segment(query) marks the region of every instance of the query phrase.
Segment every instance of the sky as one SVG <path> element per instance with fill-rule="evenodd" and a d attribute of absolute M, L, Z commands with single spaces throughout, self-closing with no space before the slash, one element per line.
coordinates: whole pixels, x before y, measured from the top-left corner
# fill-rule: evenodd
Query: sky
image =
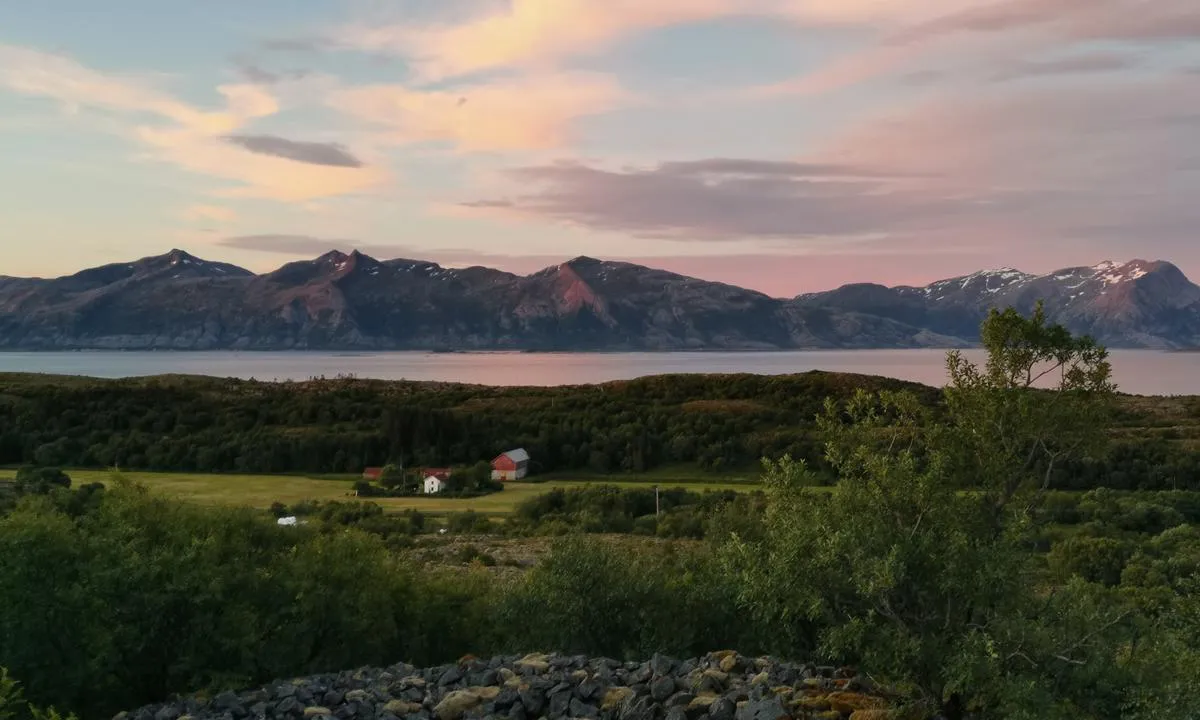
<path fill-rule="evenodd" d="M 1110 260 L 1169 260 L 1200 281 L 1200 4 L 1191 0 L 230 0 L 170 4 L 159 0 L 0 2 L 0 275 L 50 277 L 178 249 L 261 272 L 333 249 L 529 272 L 581 255 L 635 262 L 787 296 L 853 283 L 920 284 L 997 266 L 1040 272 Z"/>

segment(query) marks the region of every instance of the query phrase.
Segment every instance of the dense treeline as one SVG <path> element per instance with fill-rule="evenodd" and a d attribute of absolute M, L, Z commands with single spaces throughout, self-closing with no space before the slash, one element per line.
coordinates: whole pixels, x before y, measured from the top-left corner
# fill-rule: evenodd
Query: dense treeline
<path fill-rule="evenodd" d="M 469 466 L 519 445 L 531 450 L 535 471 L 582 470 L 597 472 L 641 471 L 666 464 L 687 463 L 711 470 L 752 467 L 761 457 L 805 459 L 816 470 L 826 469 L 812 421 L 827 398 L 846 399 L 856 390 L 909 389 L 930 406 L 939 402 L 939 391 L 880 378 L 814 372 L 795 376 L 662 376 L 605 385 L 552 388 L 504 388 L 345 379 L 278 383 L 182 377 L 112 380 L 0 375 L 0 464 L 246 473 L 358 473 L 365 467 L 397 462 L 408 466 Z M 1122 411 L 1119 441 L 1105 458 L 1065 462 L 1053 476 L 1054 486 L 1075 489 L 1103 486 L 1128 489 L 1200 489 L 1200 402 L 1177 400 L 1165 415 L 1159 407 L 1130 404 Z"/>
<path fill-rule="evenodd" d="M 809 458 L 819 455 L 808 430 L 825 397 L 847 397 L 857 388 L 899 387 L 899 383 L 883 379 L 813 373 L 793 377 L 731 376 L 669 376 L 596 386 L 532 389 L 342 379 L 280 384 L 248 381 L 169 377 L 117 381 L 0 376 L 0 463 L 200 471 L 352 473 L 393 461 L 412 466 L 470 465 L 517 446 L 531 450 L 536 470 L 588 469 L 601 472 L 640 471 L 665 463 L 688 462 L 715 469 L 754 463 L 761 457 L 788 453 Z"/>

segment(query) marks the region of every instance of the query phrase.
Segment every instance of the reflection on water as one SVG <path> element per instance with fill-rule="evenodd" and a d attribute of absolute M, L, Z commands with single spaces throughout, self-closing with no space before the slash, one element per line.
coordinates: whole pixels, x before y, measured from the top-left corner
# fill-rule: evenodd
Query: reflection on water
<path fill-rule="evenodd" d="M 559 385 L 593 383 L 667 373 L 737 373 L 782 374 L 819 370 L 881 375 L 939 385 L 946 381 L 945 352 L 933 350 L 861 350 L 833 351 L 650 353 L 453 353 L 398 352 L 394 353 L 272 352 L 112 352 L 0 353 L 0 372 L 37 372 L 108 377 L 123 377 L 165 374 L 192 374 L 272 380 L 303 380 L 318 376 L 354 375 L 365 378 L 449 381 L 494 385 Z M 1118 350 L 1111 353 L 1115 379 L 1122 391 L 1138 394 L 1200 394 L 1200 353 L 1168 353 L 1140 350 Z M 981 360 L 981 351 L 967 351 L 968 358 Z"/>

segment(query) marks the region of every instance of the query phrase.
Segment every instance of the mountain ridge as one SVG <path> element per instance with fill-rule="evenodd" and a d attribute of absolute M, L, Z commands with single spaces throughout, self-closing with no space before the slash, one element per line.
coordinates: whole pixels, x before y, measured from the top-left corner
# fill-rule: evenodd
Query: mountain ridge
<path fill-rule="evenodd" d="M 916 287 L 858 283 L 787 298 L 634 264 L 580 256 L 524 276 L 481 266 L 448 268 L 432 262 L 409 259 L 380 260 L 359 252 L 332 251 L 311 260 L 298 260 L 261 274 L 173 249 L 166 254 L 96 267 L 53 279 L 0 277 L 0 350 L 128 349 L 631 350 L 966 347 L 977 342 L 979 324 L 991 307 L 1014 307 L 1026 313 L 1043 300 L 1050 318 L 1113 347 L 1179 349 L 1200 347 L 1200 289 L 1170 262 L 1138 260 L 1065 268 L 1037 276 L 1009 267 L 984 270 Z"/>

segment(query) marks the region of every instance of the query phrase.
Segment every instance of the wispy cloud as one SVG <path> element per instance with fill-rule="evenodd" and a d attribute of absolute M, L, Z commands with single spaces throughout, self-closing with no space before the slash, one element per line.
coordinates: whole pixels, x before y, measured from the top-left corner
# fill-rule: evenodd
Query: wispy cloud
<path fill-rule="evenodd" d="M 314 53 L 328 48 L 330 44 L 328 39 L 316 36 L 290 37 L 267 39 L 260 44 L 263 50 L 281 53 L 297 53 L 301 54 Z"/>
<path fill-rule="evenodd" d="M 580 118 L 605 112 L 629 100 L 628 94 L 609 76 L 592 73 L 550 73 L 458 87 L 452 90 L 423 91 L 396 84 L 349 87 L 331 93 L 327 100 L 329 106 L 388 132 L 395 143 L 444 142 L 461 151 L 498 151 L 558 148 L 569 142 L 573 122 Z"/>
<path fill-rule="evenodd" d="M 1029 60 L 1017 63 L 995 75 L 995 80 L 1002 81 L 1026 78 L 1065 75 L 1105 73 L 1133 69 L 1138 66 L 1138 59 L 1127 54 L 1112 52 L 1096 52 L 1048 60 Z"/>
<path fill-rule="evenodd" d="M 515 191 L 466 204 L 479 213 L 551 220 L 593 229 L 675 240 L 733 242 L 750 239 L 777 240 L 792 246 L 836 239 L 902 248 L 922 239 L 1040 244 L 1124 235 L 1171 247 L 1194 241 L 1190 228 L 1200 226 L 1200 209 L 1187 198 L 1194 193 L 1200 150 L 1193 141 L 1195 125 L 1177 121 L 1189 112 L 1200 86 L 1195 79 L 1166 80 L 1080 87 L 1070 94 L 1042 86 L 965 103 L 952 96 L 937 97 L 904 114 L 889 112 L 861 124 L 818 151 L 795 162 L 722 159 L 618 169 L 570 162 L 514 169 L 508 174 Z"/>
<path fill-rule="evenodd" d="M 277 71 L 271 70 L 243 55 L 237 55 L 232 60 L 237 72 L 250 83 L 269 86 L 278 84 L 282 82 L 300 80 L 310 75 L 309 71 L 300 69 Z"/>
<path fill-rule="evenodd" d="M 635 0 L 615 0 L 599 3 L 588 0 L 514 0 L 502 9 L 455 23 L 427 24 L 400 23 L 387 25 L 355 24 L 340 28 L 331 40 L 340 46 L 412 57 L 421 78 L 435 79 L 506 67 L 545 67 L 564 58 L 603 50 L 624 36 L 642 30 L 722 16 L 731 13 L 735 0 L 657 0 L 650 2 Z M 761 0 L 748 0 L 750 5 L 762 5 Z"/>
<path fill-rule="evenodd" d="M 970 7 L 906 28 L 892 36 L 891 42 L 906 43 L 925 41 L 941 36 L 963 33 L 999 33 L 1040 28 L 1059 38 L 1141 41 L 1185 40 L 1200 37 L 1200 13 L 1191 0 L 1156 0 L 1152 3 L 1141 0 L 998 0 L 987 4 Z"/>
<path fill-rule="evenodd" d="M 1057 70 L 1053 61 L 1027 66 L 1034 73 L 1043 69 L 1042 75 L 1093 72 L 1119 69 L 1113 56 L 1102 62 L 1093 45 L 1098 42 L 1119 42 L 1138 47 L 1200 38 L 1200 13 L 1189 0 L 1043 0 L 931 0 L 925 3 L 903 3 L 911 12 L 898 14 L 876 11 L 872 24 L 878 39 L 795 78 L 751 89 L 748 96 L 808 96 L 825 94 L 889 76 L 902 80 L 918 71 L 913 66 L 933 55 L 944 67 L 973 68 L 979 77 L 993 80 L 1031 56 L 1076 52 L 1081 56 L 1091 56 L 1090 61 L 1062 61 Z"/>
<path fill-rule="evenodd" d="M 725 158 L 663 164 L 650 168 L 613 170 L 572 163 L 520 168 L 508 172 L 516 184 L 538 190 L 507 198 L 465 203 L 465 207 L 543 217 L 605 231 L 615 231 L 656 238 L 722 241 L 756 238 L 783 239 L 858 238 L 887 232 L 889 227 L 904 217 L 933 211 L 952 212 L 952 205 L 905 193 L 899 182 L 867 166 Z"/>
<path fill-rule="evenodd" d="M 288 159 L 296 162 L 333 167 L 352 168 L 363 168 L 363 162 L 353 155 L 345 146 L 335 143 L 328 143 L 297 141 L 271 135 L 227 135 L 224 139 L 233 144 L 254 153 Z"/>
<path fill-rule="evenodd" d="M 259 84 L 229 84 L 216 87 L 226 106 L 216 111 L 202 110 L 180 100 L 140 78 L 99 72 L 68 57 L 10 45 L 0 45 L 0 87 L 22 94 L 47 98 L 60 102 L 68 111 L 99 110 L 128 119 L 130 135 L 150 149 L 152 159 L 168 162 L 194 172 L 234 181 L 237 186 L 225 189 L 220 194 L 297 201 L 361 191 L 384 182 L 387 176 L 382 169 L 349 164 L 348 158 L 317 147 L 265 140 L 266 136 L 245 135 L 252 140 L 240 144 L 224 139 L 254 121 L 280 112 L 279 100 Z M 293 160 L 307 156 L 310 162 L 298 166 Z M 312 159 L 323 159 L 328 162 L 312 164 Z"/>
<path fill-rule="evenodd" d="M 509 2 L 485 4 L 484 11 L 464 17 L 460 11 L 442 22 L 417 22 L 407 15 L 399 22 L 362 21 L 339 27 L 326 39 L 330 46 L 397 55 L 410 59 L 422 80 L 434 80 L 501 68 L 543 69 L 560 66 L 568 58 L 592 56 L 612 48 L 628 37 L 667 27 L 737 17 L 776 18 L 802 27 L 857 26 L 868 28 L 926 21 L 965 7 L 983 5 L 992 0 L 908 0 L 902 3 L 877 0 L 657 0 L 651 3 L 640 0 L 513 0 Z"/>
<path fill-rule="evenodd" d="M 355 240 L 340 238 L 324 238 L 302 234 L 256 234 L 229 237 L 219 240 L 216 244 L 224 247 L 297 256 L 317 256 L 333 250 L 344 250 L 348 251 L 357 247 Z"/>
<path fill-rule="evenodd" d="M 951 34 L 972 32 L 979 33 L 1001 32 L 1055 23 L 1065 18 L 1093 8 L 1113 4 L 1113 0 L 992 0 L 985 3 L 978 3 L 957 8 L 949 8 L 945 14 L 894 31 L 887 40 L 891 44 L 906 44 L 924 41 Z"/>
<path fill-rule="evenodd" d="M 218 88 L 227 98 L 238 100 L 237 107 L 232 105 L 225 111 L 205 112 L 177 100 L 142 78 L 106 74 L 81 65 L 69 57 L 18 46 L 0 44 L 0 86 L 21 94 L 44 97 L 59 101 L 70 111 L 76 112 L 83 108 L 142 114 L 170 120 L 193 129 L 212 132 L 229 131 L 244 121 L 238 112 L 247 109 L 247 99 L 252 91 L 238 86 L 222 86 Z"/>
<path fill-rule="evenodd" d="M 203 222 L 208 221 L 222 223 L 226 223 L 234 221 L 238 217 L 236 211 L 228 207 L 204 204 L 194 204 L 185 209 L 184 214 L 184 219 L 191 222 Z"/>

